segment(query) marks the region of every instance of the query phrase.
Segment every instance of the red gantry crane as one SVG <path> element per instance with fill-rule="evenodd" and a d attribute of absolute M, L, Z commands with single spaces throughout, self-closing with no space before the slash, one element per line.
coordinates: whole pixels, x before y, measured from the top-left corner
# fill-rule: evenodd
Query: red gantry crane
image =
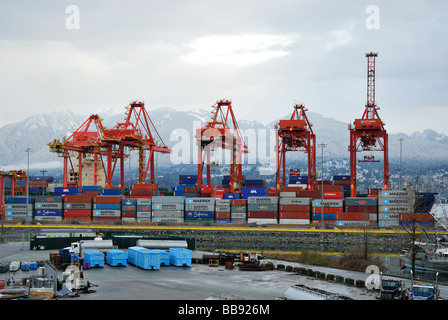
<path fill-rule="evenodd" d="M 97 185 L 98 170 L 104 167 L 104 163 L 102 167 L 98 165 L 100 160 L 102 163 L 102 155 L 106 155 L 105 145 L 101 141 L 104 129 L 101 119 L 98 115 L 94 114 L 89 117 L 78 129 L 73 132 L 71 136 L 66 139 L 58 140 L 56 139 L 48 144 L 51 152 L 55 152 L 64 158 L 63 187 L 73 186 L 82 187 L 82 167 L 83 169 L 82 162 L 88 155 L 93 155 L 94 165 L 94 185 Z M 70 181 L 68 176 L 70 171 L 75 173 L 72 156 L 78 152 L 78 175 L 74 175 L 75 179 L 74 181 Z"/>
<path fill-rule="evenodd" d="M 371 52 L 366 54 L 367 60 L 367 101 L 363 115 L 361 119 L 355 119 L 354 124 L 349 126 L 350 134 L 350 144 L 349 148 L 350 154 L 351 186 L 351 197 L 356 197 L 357 191 L 356 177 L 357 152 L 368 151 L 382 151 L 384 154 L 384 190 L 388 190 L 390 182 L 390 178 L 388 156 L 388 136 L 383 123 L 378 114 L 378 108 L 375 102 L 375 59 L 378 54 Z M 375 160 L 374 156 L 367 156 L 358 162 L 379 162 L 379 160 Z"/>
<path fill-rule="evenodd" d="M 196 139 L 198 147 L 198 187 L 202 187 L 202 173 L 205 164 L 207 166 L 206 171 L 207 186 L 211 186 L 210 175 L 210 152 L 219 148 L 226 149 L 231 151 L 230 177 L 230 193 L 239 192 L 242 186 L 242 153 L 248 153 L 248 149 L 243 140 L 240 134 L 236 120 L 232 108 L 231 100 L 222 99 L 212 106 L 212 121 L 207 122 L 205 126 L 196 130 Z"/>
<path fill-rule="evenodd" d="M 127 107 L 126 118 L 124 122 L 116 124 L 112 129 L 104 129 L 103 133 L 102 142 L 107 145 L 107 169 L 106 176 L 107 186 L 112 186 L 112 178 L 118 159 L 120 159 L 121 187 L 124 190 L 124 160 L 125 156 L 124 151 L 125 147 L 138 150 L 139 155 L 138 164 L 138 184 L 146 184 L 147 172 L 150 168 L 150 180 L 148 186 L 156 189 L 154 174 L 154 158 L 155 152 L 166 153 L 173 152 L 163 142 L 145 108 L 145 103 L 138 101 L 134 101 Z M 151 130 L 151 126 L 158 137 L 160 144 L 155 140 Z M 149 151 L 149 156 L 145 166 L 145 151 Z M 114 159 L 114 152 L 117 155 Z"/>
<path fill-rule="evenodd" d="M 10 171 L 0 171 L 0 209 L 3 208 L 4 204 L 5 204 L 4 199 L 4 181 L 5 179 L 9 179 L 11 184 L 11 197 L 14 197 L 17 190 L 16 187 L 18 181 L 23 180 L 25 184 L 23 189 L 18 190 L 26 196 L 27 196 L 29 192 L 28 187 L 27 189 L 28 183 L 28 176 L 26 172 L 22 170 L 12 170 Z M 0 211 L 0 217 L 1 215 L 1 209 Z"/>
<path fill-rule="evenodd" d="M 277 190 L 286 185 L 286 152 L 293 151 L 305 151 L 308 155 L 308 189 L 314 190 L 316 186 L 316 138 L 312 129 L 312 125 L 306 115 L 307 109 L 301 104 L 296 104 L 290 120 L 280 120 L 276 128 L 277 137 L 276 141 L 277 145 L 276 149 L 277 157 L 276 179 Z"/>

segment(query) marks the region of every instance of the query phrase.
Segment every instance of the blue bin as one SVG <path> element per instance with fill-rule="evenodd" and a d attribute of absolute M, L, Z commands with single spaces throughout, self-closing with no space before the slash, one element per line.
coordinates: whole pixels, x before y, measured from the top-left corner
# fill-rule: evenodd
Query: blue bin
<path fill-rule="evenodd" d="M 87 250 L 85 251 L 84 252 L 84 264 L 89 265 L 90 265 L 91 268 L 96 267 L 104 267 L 104 253 L 101 252 L 96 250 Z"/>
<path fill-rule="evenodd" d="M 182 248 L 170 248 L 169 250 L 170 264 L 175 266 L 184 267 L 184 266 L 189 267 L 191 266 L 192 255 L 192 251 L 188 249 Z"/>
<path fill-rule="evenodd" d="M 106 263 L 112 266 L 127 266 L 127 255 L 125 251 L 121 250 L 117 250 L 113 249 L 115 250 L 108 250 L 106 254 Z"/>

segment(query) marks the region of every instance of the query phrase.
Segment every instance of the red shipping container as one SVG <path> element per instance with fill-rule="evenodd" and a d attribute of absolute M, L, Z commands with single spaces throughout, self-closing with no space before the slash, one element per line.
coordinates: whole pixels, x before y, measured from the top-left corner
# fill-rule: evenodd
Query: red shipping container
<path fill-rule="evenodd" d="M 304 190 L 302 191 L 298 191 L 297 193 L 297 197 L 306 198 L 320 199 L 321 197 L 321 191 L 315 190 Z"/>
<path fill-rule="evenodd" d="M 335 191 L 324 191 L 324 199 L 343 199 L 343 192 Z"/>
<path fill-rule="evenodd" d="M 369 213 L 359 212 L 346 212 L 342 213 L 337 213 L 336 216 L 336 220 L 351 220 L 364 221 L 368 221 L 369 219 Z"/>
<path fill-rule="evenodd" d="M 342 213 L 343 211 L 343 207 L 324 207 L 323 213 L 325 214 L 326 213 L 332 214 L 335 213 Z M 312 213 L 317 214 L 318 214 L 322 213 L 321 208 L 322 207 L 313 207 L 312 209 Z"/>
<path fill-rule="evenodd" d="M 68 217 L 64 217 L 64 221 L 91 221 L 91 217 L 83 216 L 72 216 Z"/>
<path fill-rule="evenodd" d="M 136 218 L 136 211 L 122 211 L 122 217 L 131 218 Z"/>
<path fill-rule="evenodd" d="M 343 186 L 341 185 L 326 185 L 324 184 L 323 188 L 324 192 L 342 192 L 343 194 Z M 322 190 L 322 186 L 319 184 L 317 184 L 317 190 L 320 191 Z"/>
<path fill-rule="evenodd" d="M 153 196 L 155 192 L 154 190 L 144 189 L 138 189 L 134 190 L 131 190 L 130 193 L 131 196 Z"/>
<path fill-rule="evenodd" d="M 270 196 L 274 196 L 278 195 L 278 190 L 273 189 L 269 189 L 268 191 L 268 195 Z"/>
<path fill-rule="evenodd" d="M 96 196 L 94 197 L 93 198 L 93 203 L 120 203 L 121 205 L 122 197 L 123 196 Z"/>
<path fill-rule="evenodd" d="M 378 212 L 377 206 L 345 206 L 345 212 L 359 212 L 376 213 Z"/>
<path fill-rule="evenodd" d="M 158 185 L 149 183 L 147 184 L 132 184 L 131 187 L 132 190 L 157 190 Z"/>
<path fill-rule="evenodd" d="M 431 214 L 427 213 L 400 213 L 399 216 L 399 220 L 405 222 L 410 222 L 414 220 L 417 222 L 432 222 L 434 221 L 434 217 Z"/>
<path fill-rule="evenodd" d="M 64 217 L 67 216 L 90 216 L 92 215 L 92 211 L 89 209 L 64 209 Z"/>
<path fill-rule="evenodd" d="M 278 213 L 273 211 L 249 211 L 251 212 L 247 212 L 247 218 L 275 218 L 275 220 L 278 216 Z"/>
<path fill-rule="evenodd" d="M 279 211 L 290 212 L 306 212 L 310 213 L 311 211 L 311 206 L 299 205 L 280 205 L 279 207 Z"/>
<path fill-rule="evenodd" d="M 184 193 L 198 193 L 200 189 L 198 188 L 184 188 Z"/>
<path fill-rule="evenodd" d="M 68 196 L 64 196 L 64 202 L 69 203 L 91 203 L 92 201 L 92 196 L 86 195 L 66 195 Z"/>
<path fill-rule="evenodd" d="M 324 225 L 335 225 L 336 220 L 324 220 Z M 321 223 L 321 220 L 314 220 L 310 223 L 313 225 L 319 225 L 320 227 Z"/>
<path fill-rule="evenodd" d="M 130 195 L 129 198 L 136 199 L 141 199 L 139 198 L 146 199 L 152 199 L 152 196 L 142 196 L 134 195 Z"/>
<path fill-rule="evenodd" d="M 279 214 L 279 218 L 282 219 L 310 219 L 311 215 L 309 211 L 307 212 L 296 212 L 280 211 Z"/>
<path fill-rule="evenodd" d="M 231 206 L 246 206 L 247 204 L 247 200 L 245 199 L 232 199 L 231 202 Z"/>
<path fill-rule="evenodd" d="M 97 190 L 84 190 L 83 193 L 84 195 L 94 197 L 92 196 L 97 196 L 101 194 L 101 191 Z"/>
<path fill-rule="evenodd" d="M 231 217 L 231 213 L 229 212 L 215 212 L 215 219 L 230 219 Z"/>

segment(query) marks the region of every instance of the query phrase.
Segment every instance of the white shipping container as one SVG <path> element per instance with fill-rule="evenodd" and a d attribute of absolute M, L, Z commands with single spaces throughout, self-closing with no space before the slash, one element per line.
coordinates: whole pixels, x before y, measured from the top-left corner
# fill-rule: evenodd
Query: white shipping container
<path fill-rule="evenodd" d="M 311 224 L 311 220 L 309 219 L 279 219 L 279 224 L 293 224 L 304 225 Z"/>
<path fill-rule="evenodd" d="M 269 224 L 276 224 L 278 223 L 277 219 L 269 218 L 248 218 L 247 221 L 247 223 L 255 223 L 260 225 Z"/>

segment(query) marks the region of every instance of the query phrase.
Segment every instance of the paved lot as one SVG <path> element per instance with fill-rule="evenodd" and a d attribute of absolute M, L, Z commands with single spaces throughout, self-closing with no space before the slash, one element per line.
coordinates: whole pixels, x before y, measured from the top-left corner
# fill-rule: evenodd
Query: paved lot
<path fill-rule="evenodd" d="M 199 264 L 194 264 L 190 267 L 184 268 L 169 266 L 162 266 L 160 270 L 144 270 L 131 265 L 124 267 L 113 267 L 106 264 L 104 268 L 95 268 L 84 270 L 84 277 L 93 284 L 99 286 L 90 288 L 96 292 L 88 294 L 83 294 L 75 300 L 203 300 L 210 299 L 219 294 L 231 295 L 250 300 L 274 300 L 279 297 L 284 297 L 286 292 L 291 286 L 298 283 L 363 300 L 374 300 L 374 294 L 365 290 L 308 278 L 296 274 L 278 270 L 266 271 L 241 271 L 237 268 L 230 270 L 225 269 L 224 266 L 215 267 Z M 0 245 L 0 262 L 49 260 L 49 252 L 53 252 L 56 250 L 29 250 L 26 243 L 14 242 Z M 201 257 L 203 252 L 193 251 L 193 257 Z M 20 271 L 23 276 L 33 271 Z M 359 277 L 366 277 L 364 273 L 359 273 Z M 0 278 L 7 276 L 7 274 L 0 274 Z M 315 298 L 309 295 L 303 297 Z M 312 268 L 317 271 L 317 266 Z M 279 261 L 273 261 L 276 265 Z M 300 264 L 290 264 L 295 266 Z M 17 276 L 21 276 L 18 271 Z"/>

